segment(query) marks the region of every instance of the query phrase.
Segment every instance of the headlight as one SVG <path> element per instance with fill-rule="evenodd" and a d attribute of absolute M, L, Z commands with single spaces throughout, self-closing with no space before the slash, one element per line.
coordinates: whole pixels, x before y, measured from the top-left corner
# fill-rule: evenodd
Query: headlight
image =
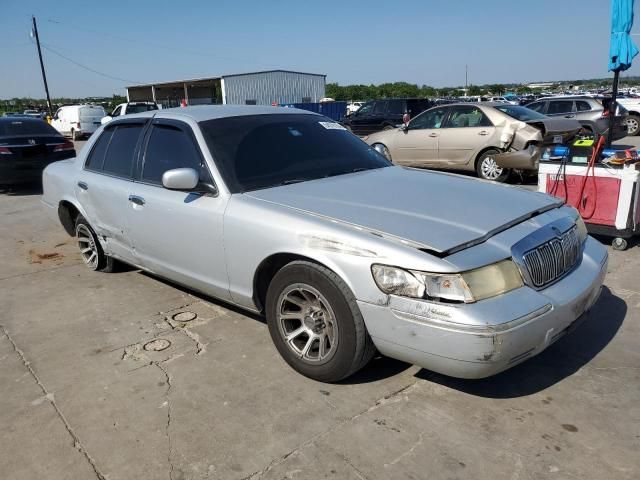
<path fill-rule="evenodd" d="M 523 286 L 522 278 L 515 264 L 510 260 L 505 260 L 495 264 L 458 274 L 440 274 L 406 270 L 396 267 L 381 265 L 372 265 L 372 271 L 373 277 L 378 287 L 385 293 L 411 297 L 469 303 L 492 297 L 515 289 Z"/>
<path fill-rule="evenodd" d="M 588 234 L 587 228 L 584 221 L 580 215 L 578 214 L 577 218 L 576 219 L 576 224 L 578 237 L 581 243 L 583 243 L 586 241 Z"/>

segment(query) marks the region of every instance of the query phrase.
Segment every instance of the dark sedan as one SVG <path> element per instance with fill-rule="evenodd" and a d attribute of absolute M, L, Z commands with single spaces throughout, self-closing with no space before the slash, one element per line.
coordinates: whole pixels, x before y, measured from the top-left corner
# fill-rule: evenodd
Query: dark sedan
<path fill-rule="evenodd" d="M 36 181 L 40 179 L 44 168 L 52 162 L 74 157 L 76 155 L 74 144 L 66 139 L 52 127 L 41 119 L 29 117 L 2 117 L 0 121 L 0 184 L 4 185 Z"/>

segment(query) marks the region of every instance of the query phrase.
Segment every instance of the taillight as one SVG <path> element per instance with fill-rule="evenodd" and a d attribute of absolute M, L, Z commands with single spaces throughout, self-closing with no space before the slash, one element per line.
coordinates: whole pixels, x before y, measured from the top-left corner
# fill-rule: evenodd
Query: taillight
<path fill-rule="evenodd" d="M 0 155 L 9 154 L 11 154 L 12 153 L 9 148 L 5 147 L 0 147 Z"/>
<path fill-rule="evenodd" d="M 74 150 L 74 145 L 71 141 L 67 140 L 65 140 L 65 142 L 54 147 L 54 152 L 58 152 L 69 151 Z"/>
<path fill-rule="evenodd" d="M 79 122 L 76 123 L 76 124 L 79 129 L 81 127 L 81 123 Z"/>
<path fill-rule="evenodd" d="M 608 109 L 604 109 L 606 110 L 603 110 L 601 117 L 604 118 L 605 118 L 609 117 L 610 113 Z"/>

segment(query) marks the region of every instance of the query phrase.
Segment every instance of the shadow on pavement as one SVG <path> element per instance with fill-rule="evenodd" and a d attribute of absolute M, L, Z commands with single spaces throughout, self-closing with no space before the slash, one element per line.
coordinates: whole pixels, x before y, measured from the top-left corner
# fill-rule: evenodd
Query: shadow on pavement
<path fill-rule="evenodd" d="M 33 182 L 21 184 L 13 185 L 0 185 L 0 195 L 15 196 L 24 196 L 39 195 L 43 194 L 41 181 L 38 180 Z"/>
<path fill-rule="evenodd" d="M 440 384 L 472 395 L 489 398 L 512 398 L 530 395 L 544 390 L 576 372 L 590 361 L 609 344 L 621 326 L 627 311 L 626 302 L 612 293 L 608 288 L 604 287 L 600 299 L 592 309 L 587 320 L 573 332 L 565 336 L 539 355 L 513 368 L 493 377 L 477 380 L 468 380 L 449 377 L 425 370 L 422 370 L 415 375 L 419 378 Z"/>
<path fill-rule="evenodd" d="M 373 359 L 361 370 L 349 377 L 337 383 L 343 385 L 352 385 L 369 383 L 374 382 L 388 378 L 398 374 L 412 367 L 412 365 L 395 359 L 378 355 Z"/>

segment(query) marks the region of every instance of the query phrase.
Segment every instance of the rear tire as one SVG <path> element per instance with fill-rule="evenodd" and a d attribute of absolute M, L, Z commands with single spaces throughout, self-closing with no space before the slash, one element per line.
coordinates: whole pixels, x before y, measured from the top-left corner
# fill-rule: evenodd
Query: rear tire
<path fill-rule="evenodd" d="M 109 273 L 114 271 L 116 262 L 113 258 L 106 255 L 101 246 L 98 238 L 94 231 L 87 221 L 82 215 L 78 215 L 75 224 L 75 232 L 82 259 L 86 266 L 90 269 L 96 271 L 100 271 Z"/>
<path fill-rule="evenodd" d="M 306 261 L 296 261 L 289 264 L 276 273 L 268 288 L 266 300 L 266 317 L 271 338 L 283 359 L 294 369 L 303 375 L 322 382 L 337 382 L 355 373 L 367 364 L 375 353 L 375 347 L 366 329 L 364 321 L 353 294 L 344 281 L 332 271 L 320 265 Z"/>
<path fill-rule="evenodd" d="M 612 244 L 612 248 L 615 250 L 619 251 L 623 251 L 627 249 L 628 245 L 628 243 L 626 239 L 619 237 L 617 237 L 613 239 Z"/>
<path fill-rule="evenodd" d="M 71 132 L 71 138 L 73 141 L 77 141 L 78 139 L 77 133 L 72 127 Z"/>
<path fill-rule="evenodd" d="M 640 116 L 635 114 L 629 114 L 626 121 L 627 125 L 627 136 L 637 136 L 640 132 Z"/>
<path fill-rule="evenodd" d="M 503 153 L 496 149 L 488 149 L 479 155 L 476 161 L 476 172 L 478 177 L 485 180 L 489 180 L 502 183 L 506 181 L 510 174 L 510 170 L 505 168 L 499 167 L 492 156 Z"/>

